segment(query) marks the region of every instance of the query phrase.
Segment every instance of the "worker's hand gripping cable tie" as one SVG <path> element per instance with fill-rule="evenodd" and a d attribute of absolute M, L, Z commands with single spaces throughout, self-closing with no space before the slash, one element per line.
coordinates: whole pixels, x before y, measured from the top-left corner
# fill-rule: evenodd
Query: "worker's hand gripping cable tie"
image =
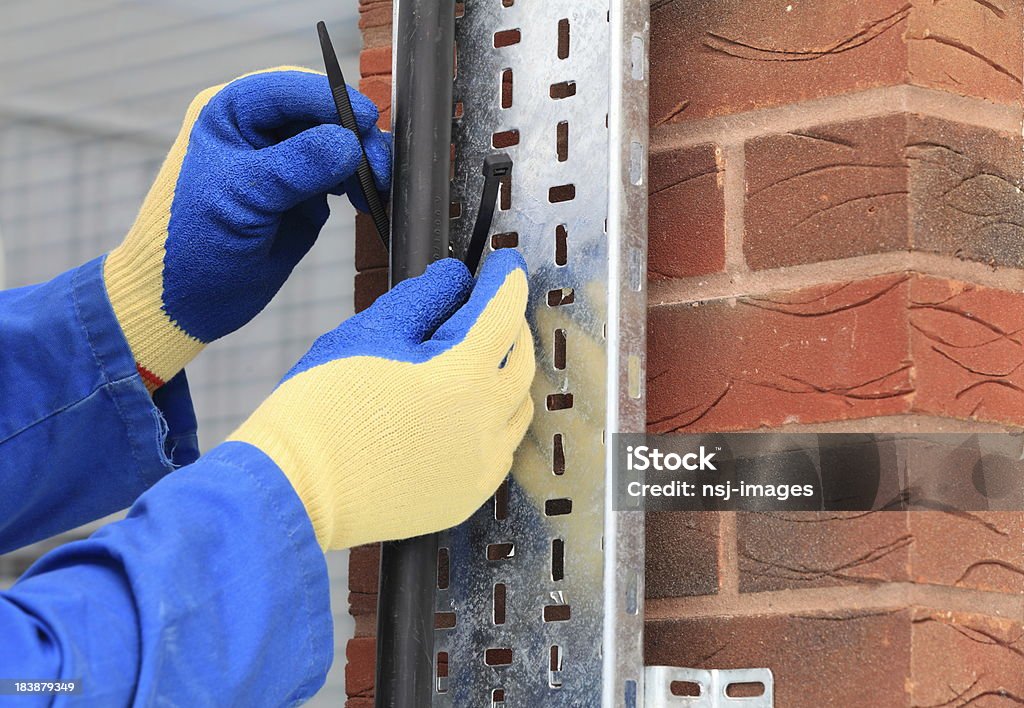
<path fill-rule="evenodd" d="M 355 173 L 371 164 L 380 190 L 389 189 L 391 162 L 389 137 L 376 126 L 380 114 L 371 100 L 342 86 L 349 110 L 349 126 L 338 125 L 335 101 L 339 95 L 323 74 L 296 66 L 249 74 L 199 93 L 188 108 L 180 131 L 124 241 L 106 256 L 103 275 L 109 301 L 147 387 L 154 391 L 181 371 L 207 344 L 239 329 L 263 310 L 314 243 L 329 214 L 328 194 L 347 193 L 354 206 L 365 208 Z M 371 187 L 369 201 L 379 194 Z"/>
<path fill-rule="evenodd" d="M 486 156 L 483 166 L 485 178 L 482 196 L 472 236 L 463 260 L 472 274 L 477 272 L 493 220 L 495 206 L 502 178 L 508 176 L 512 172 L 513 161 L 505 152 Z M 358 137 L 355 119 L 350 102 L 343 73 L 324 22 L 320 21 L 317 26 L 326 71 L 342 127 L 350 128 Z M 390 226 L 387 212 L 374 183 L 373 173 L 364 153 L 360 161 L 357 173 L 360 187 L 378 233 L 385 248 L 390 250 Z"/>

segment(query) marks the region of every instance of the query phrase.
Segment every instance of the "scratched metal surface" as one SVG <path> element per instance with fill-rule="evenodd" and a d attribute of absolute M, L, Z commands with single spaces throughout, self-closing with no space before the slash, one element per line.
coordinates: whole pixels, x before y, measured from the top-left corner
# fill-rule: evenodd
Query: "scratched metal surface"
<path fill-rule="evenodd" d="M 503 148 L 516 160 L 510 185 L 505 185 L 492 229 L 496 245 L 516 244 L 530 266 L 531 294 L 529 308 L 538 366 L 533 390 L 537 417 L 517 455 L 506 491 L 440 542 L 449 570 L 439 577 L 438 610 L 443 628 L 436 631 L 434 706 L 642 706 L 643 521 L 640 512 L 613 513 L 609 489 L 611 456 L 604 439 L 613 431 L 643 431 L 644 331 L 646 304 L 647 55 L 648 5 L 647 0 L 549 0 L 539 5 L 521 0 L 467 0 L 457 23 L 457 76 L 455 82 L 454 163 L 452 241 L 454 254 L 461 255 L 470 237 L 482 190 L 482 158 L 506 143 L 494 134 L 518 130 L 518 143 Z"/>

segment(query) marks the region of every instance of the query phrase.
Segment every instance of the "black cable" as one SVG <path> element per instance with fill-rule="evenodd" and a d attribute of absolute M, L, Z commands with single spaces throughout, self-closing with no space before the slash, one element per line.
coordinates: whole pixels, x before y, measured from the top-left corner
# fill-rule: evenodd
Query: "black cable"
<path fill-rule="evenodd" d="M 395 64 L 393 113 L 394 159 L 392 186 L 390 271 L 391 285 L 421 274 L 430 262 L 449 256 L 450 162 L 454 66 L 455 0 L 400 0 L 395 32 Z M 436 602 L 438 535 L 430 535 L 382 544 L 377 619 L 377 656 L 375 702 L 376 708 L 423 708 L 430 705 L 434 687 L 434 615 Z"/>

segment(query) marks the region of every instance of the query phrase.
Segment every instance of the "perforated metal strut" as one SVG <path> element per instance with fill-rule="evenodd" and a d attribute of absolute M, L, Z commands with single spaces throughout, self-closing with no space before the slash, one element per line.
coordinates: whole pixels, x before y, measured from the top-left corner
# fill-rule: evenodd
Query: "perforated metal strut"
<path fill-rule="evenodd" d="M 439 540 L 432 697 L 433 706 L 638 706 L 643 704 L 642 627 L 643 571 L 642 513 L 612 511 L 610 434 L 643 430 L 647 143 L 646 63 L 649 3 L 645 0 L 466 0 L 455 23 L 457 73 L 454 84 L 454 155 L 450 233 L 453 253 L 464 253 L 471 237 L 483 187 L 482 160 L 500 148 L 516 163 L 510 179 L 503 180 L 488 247 L 518 247 L 530 267 L 531 294 L 528 315 L 533 330 L 538 367 L 533 389 L 536 417 L 516 457 L 511 476 L 492 502 Z"/>

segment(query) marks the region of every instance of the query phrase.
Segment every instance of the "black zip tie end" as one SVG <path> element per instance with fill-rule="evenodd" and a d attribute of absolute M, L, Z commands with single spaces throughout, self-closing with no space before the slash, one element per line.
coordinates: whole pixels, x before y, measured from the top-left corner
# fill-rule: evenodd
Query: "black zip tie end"
<path fill-rule="evenodd" d="M 489 155 L 484 158 L 482 170 L 485 178 L 478 212 L 472 236 L 466 252 L 464 262 L 471 273 L 475 275 L 480 263 L 486 241 L 491 229 L 501 178 L 510 175 L 513 167 L 513 161 L 507 153 L 498 153 Z"/>

